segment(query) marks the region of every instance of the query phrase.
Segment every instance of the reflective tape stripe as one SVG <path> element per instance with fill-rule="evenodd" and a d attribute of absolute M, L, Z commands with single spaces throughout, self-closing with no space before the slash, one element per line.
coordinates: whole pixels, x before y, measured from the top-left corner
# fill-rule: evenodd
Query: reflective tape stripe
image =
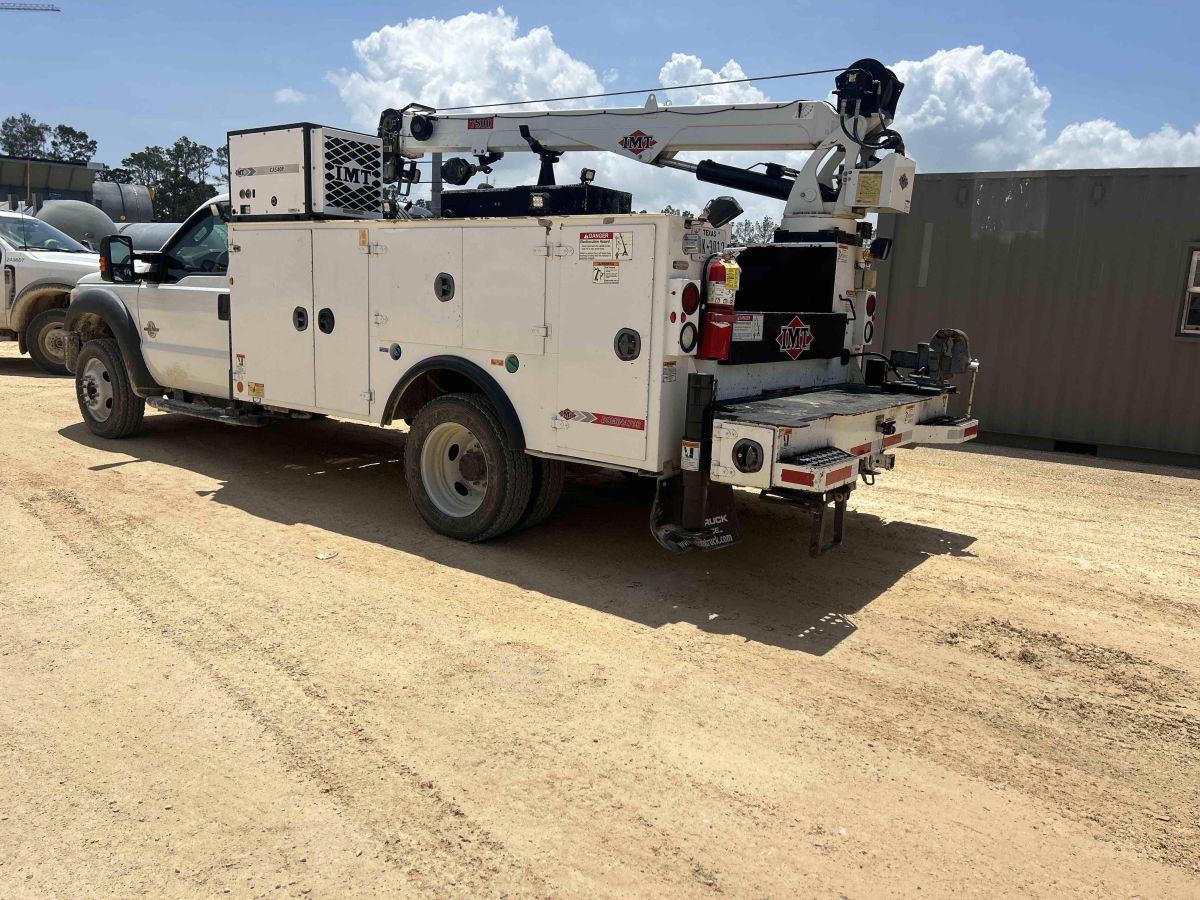
<path fill-rule="evenodd" d="M 814 476 L 812 473 L 784 468 L 781 473 L 781 480 L 790 483 L 812 486 L 814 483 Z"/>
<path fill-rule="evenodd" d="M 827 474 L 826 479 L 826 485 L 828 486 L 836 482 L 851 478 L 854 469 L 850 466 L 847 466 Z"/>

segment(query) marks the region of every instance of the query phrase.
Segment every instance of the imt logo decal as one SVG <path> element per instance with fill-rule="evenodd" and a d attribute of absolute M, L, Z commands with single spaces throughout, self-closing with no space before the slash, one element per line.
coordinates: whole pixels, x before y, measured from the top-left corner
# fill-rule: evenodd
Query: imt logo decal
<path fill-rule="evenodd" d="M 621 147 L 639 156 L 644 152 L 657 144 L 653 137 L 644 133 L 639 129 L 620 139 L 619 144 Z"/>
<path fill-rule="evenodd" d="M 346 183 L 352 183 L 356 184 L 360 183 L 360 179 L 362 172 L 361 168 L 338 165 L 333 166 L 333 175 L 334 179 Z"/>
<path fill-rule="evenodd" d="M 783 326 L 775 340 L 780 347 L 781 352 L 785 353 L 793 360 L 797 359 L 806 350 L 813 340 L 811 330 L 797 315 L 788 324 Z"/>

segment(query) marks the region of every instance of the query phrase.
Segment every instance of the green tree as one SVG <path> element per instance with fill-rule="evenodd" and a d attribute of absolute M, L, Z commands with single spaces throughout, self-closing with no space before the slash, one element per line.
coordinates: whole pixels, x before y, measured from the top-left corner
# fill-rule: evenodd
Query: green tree
<path fill-rule="evenodd" d="M 228 143 L 217 147 L 214 154 L 214 163 L 217 168 L 217 183 L 223 185 L 227 190 L 230 181 L 229 170 Z"/>
<path fill-rule="evenodd" d="M 0 149 L 5 155 L 24 157 L 41 157 L 46 155 L 48 141 L 51 131 L 51 126 L 39 122 L 27 113 L 22 113 L 17 116 L 9 116 L 0 123 Z"/>
<path fill-rule="evenodd" d="M 774 239 L 774 232 L 778 226 L 777 222 L 768 216 L 764 216 L 760 221 L 746 220 L 733 222 L 732 233 L 732 243 L 740 245 L 745 245 L 759 243 L 772 243 Z"/>
<path fill-rule="evenodd" d="M 97 148 L 97 142 L 89 138 L 87 133 L 65 125 L 58 125 L 53 130 L 50 137 L 50 158 L 57 160 L 87 163 L 94 155 Z"/>
<path fill-rule="evenodd" d="M 694 218 L 695 214 L 691 211 L 678 209 L 669 204 L 660 212 L 668 215 L 681 216 L 687 218 Z"/>
<path fill-rule="evenodd" d="M 126 182 L 146 185 L 151 189 L 154 197 L 155 217 L 157 221 L 182 222 L 196 207 L 217 194 L 217 190 L 209 180 L 211 170 L 218 161 L 218 155 L 212 148 L 181 136 L 168 148 L 151 146 L 123 158 L 120 170 L 110 169 L 105 172 L 106 180 L 117 180 L 116 176 L 118 172 Z"/>

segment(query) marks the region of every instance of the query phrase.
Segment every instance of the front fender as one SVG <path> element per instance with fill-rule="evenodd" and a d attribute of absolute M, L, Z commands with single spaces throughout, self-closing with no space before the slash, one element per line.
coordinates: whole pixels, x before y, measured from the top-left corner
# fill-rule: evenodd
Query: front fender
<path fill-rule="evenodd" d="M 74 286 L 52 278 L 48 278 L 35 281 L 25 286 L 15 298 L 9 314 L 10 328 L 21 333 L 27 329 L 29 322 L 35 315 L 48 307 L 35 303 L 38 299 L 48 294 L 62 294 L 66 299 Z M 36 305 L 36 312 L 29 314 Z M 59 305 L 66 306 L 66 301 Z"/>
<path fill-rule="evenodd" d="M 163 388 L 154 380 L 145 364 L 140 348 L 140 334 L 136 323 L 124 303 L 114 294 L 100 287 L 82 290 L 71 302 L 63 325 L 70 341 L 71 335 L 81 335 L 97 318 L 104 323 L 117 341 L 135 393 L 141 396 L 151 396 L 163 393 Z M 76 355 L 68 349 L 69 361 L 73 364 Z"/>

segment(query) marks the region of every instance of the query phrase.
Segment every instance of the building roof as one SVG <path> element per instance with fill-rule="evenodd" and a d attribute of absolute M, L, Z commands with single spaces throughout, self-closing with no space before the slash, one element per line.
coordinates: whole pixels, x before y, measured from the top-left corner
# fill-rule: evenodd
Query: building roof
<path fill-rule="evenodd" d="M 98 163 L 82 163 L 34 158 L 0 156 L 0 185 L 28 187 L 30 192 L 44 193 L 50 191 L 76 191 L 85 192 L 91 190 L 97 173 L 102 166 Z"/>

